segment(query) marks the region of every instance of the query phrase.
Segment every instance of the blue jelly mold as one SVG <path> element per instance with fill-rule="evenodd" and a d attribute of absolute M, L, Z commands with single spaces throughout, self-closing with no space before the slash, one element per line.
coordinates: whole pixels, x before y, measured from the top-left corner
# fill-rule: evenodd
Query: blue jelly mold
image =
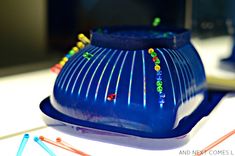
<path fill-rule="evenodd" d="M 186 136 L 203 117 L 209 114 L 211 110 L 215 107 L 224 94 L 212 92 L 208 92 L 206 82 L 205 73 L 202 62 L 197 52 L 190 41 L 190 33 L 184 29 L 173 29 L 157 27 L 105 27 L 103 28 L 95 29 L 91 31 L 91 43 L 77 53 L 64 65 L 55 82 L 53 92 L 51 96 L 42 101 L 40 107 L 43 113 L 52 118 L 74 127 L 82 134 L 93 134 L 92 137 L 98 136 L 104 140 L 110 141 L 115 143 L 121 140 L 121 144 L 146 148 L 154 148 L 173 147 L 181 145 L 187 142 L 188 138 L 181 136 Z M 211 98 L 216 95 L 215 99 Z"/>

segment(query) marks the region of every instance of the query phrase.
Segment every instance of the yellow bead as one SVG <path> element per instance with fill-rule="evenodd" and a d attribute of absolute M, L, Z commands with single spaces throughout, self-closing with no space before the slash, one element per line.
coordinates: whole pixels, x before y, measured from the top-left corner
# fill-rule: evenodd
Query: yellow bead
<path fill-rule="evenodd" d="M 77 47 L 80 49 L 82 49 L 86 46 L 81 42 L 77 42 Z"/>
<path fill-rule="evenodd" d="M 66 58 L 65 56 L 62 60 L 62 61 L 67 62 L 68 60 L 67 56 Z"/>
<path fill-rule="evenodd" d="M 63 67 L 66 62 L 62 60 L 62 61 L 59 62 L 60 66 L 61 64 Z"/>
<path fill-rule="evenodd" d="M 83 34 L 79 34 L 78 37 L 79 40 L 81 41 L 85 44 L 89 44 L 90 42 L 90 40 Z"/>
<path fill-rule="evenodd" d="M 78 35 L 78 39 L 83 38 L 85 35 L 81 33 L 79 34 Z"/>
<path fill-rule="evenodd" d="M 78 52 L 79 49 L 77 47 L 73 47 L 72 49 L 74 52 Z"/>
<path fill-rule="evenodd" d="M 150 54 L 155 51 L 154 50 L 153 48 L 149 48 L 148 51 L 149 55 Z"/>
<path fill-rule="evenodd" d="M 158 71 L 162 68 L 158 65 L 155 65 L 154 69 L 157 71 Z"/>

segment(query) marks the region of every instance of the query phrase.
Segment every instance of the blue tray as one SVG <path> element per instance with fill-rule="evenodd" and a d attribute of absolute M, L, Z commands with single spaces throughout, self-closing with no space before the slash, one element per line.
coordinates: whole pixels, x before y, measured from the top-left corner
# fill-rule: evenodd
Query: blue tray
<path fill-rule="evenodd" d="M 144 137 L 141 135 L 131 135 L 122 131 L 122 129 L 118 129 L 114 130 L 112 126 L 101 126 L 97 124 L 87 121 L 80 120 L 66 115 L 54 109 L 50 102 L 49 97 L 43 100 L 40 105 L 40 109 L 44 114 L 44 118 L 45 122 L 49 125 L 60 125 L 58 126 L 54 126 L 54 128 L 63 132 L 68 133 L 74 135 L 78 137 L 83 137 L 89 139 L 94 140 L 127 146 L 145 149 L 150 149 L 154 150 L 158 149 L 162 150 L 163 149 L 170 149 L 178 147 L 183 145 L 187 143 L 191 139 L 194 134 L 200 127 L 197 127 L 197 125 L 203 118 L 208 116 L 227 92 L 217 91 L 209 91 L 208 95 L 208 101 L 203 101 L 199 108 L 192 114 L 187 118 L 181 122 L 179 127 L 172 132 L 168 137 L 155 137 L 150 135 L 149 137 Z M 65 126 L 61 126 L 61 122 L 63 125 Z"/>

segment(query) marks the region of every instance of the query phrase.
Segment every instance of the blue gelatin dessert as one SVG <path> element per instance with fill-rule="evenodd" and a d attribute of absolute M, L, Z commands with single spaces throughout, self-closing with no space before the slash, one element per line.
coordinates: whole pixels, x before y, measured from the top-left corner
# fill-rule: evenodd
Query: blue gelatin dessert
<path fill-rule="evenodd" d="M 190 33 L 184 29 L 172 29 L 157 27 L 105 27 L 103 28 L 95 29 L 91 31 L 91 43 L 74 55 L 69 60 L 64 66 L 58 76 L 54 85 L 53 94 L 42 102 L 40 106 L 42 111 L 47 115 L 64 123 L 75 126 L 82 132 L 90 131 L 95 134 L 105 136 L 112 142 L 121 138 L 127 138 L 126 144 L 132 144 L 128 140 L 133 139 L 135 144 L 142 147 L 145 146 L 157 147 L 161 145 L 157 142 L 162 139 L 176 138 L 188 134 L 191 130 L 201 118 L 208 114 L 208 109 L 200 108 L 207 103 L 207 90 L 205 74 L 202 62 L 197 52 L 190 41 Z"/>

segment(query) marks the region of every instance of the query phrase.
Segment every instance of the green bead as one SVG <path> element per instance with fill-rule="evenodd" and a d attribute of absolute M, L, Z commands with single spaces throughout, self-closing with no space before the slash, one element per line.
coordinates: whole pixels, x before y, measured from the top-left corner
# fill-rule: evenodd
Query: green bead
<path fill-rule="evenodd" d="M 156 84 L 158 86 L 162 86 L 162 81 L 157 81 Z"/>
<path fill-rule="evenodd" d="M 83 57 L 87 58 L 89 61 L 92 56 L 93 58 L 93 55 L 87 52 L 86 51 L 83 55 Z"/>
<path fill-rule="evenodd" d="M 158 57 L 155 61 L 155 65 L 161 64 L 160 63 L 160 59 Z"/>
<path fill-rule="evenodd" d="M 165 33 L 164 32 L 163 37 L 167 38 L 165 37 L 168 37 L 168 33 Z"/>
<path fill-rule="evenodd" d="M 162 86 L 158 86 L 157 88 L 157 92 L 161 93 L 163 90 Z"/>
<path fill-rule="evenodd" d="M 154 19 L 154 20 L 152 24 L 154 26 L 158 26 L 160 24 L 161 20 L 161 19 L 157 17 L 155 18 Z"/>
<path fill-rule="evenodd" d="M 151 55 L 153 57 L 157 56 L 158 55 L 154 52 L 152 52 Z"/>
<path fill-rule="evenodd" d="M 75 53 L 75 51 L 71 50 L 69 52 L 70 55 L 74 55 Z"/>

